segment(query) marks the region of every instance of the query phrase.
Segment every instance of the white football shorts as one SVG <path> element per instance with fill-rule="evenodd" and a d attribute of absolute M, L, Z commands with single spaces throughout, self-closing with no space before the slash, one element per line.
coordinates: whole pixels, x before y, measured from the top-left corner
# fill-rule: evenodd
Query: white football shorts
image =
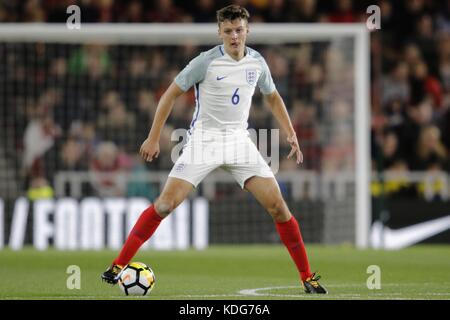
<path fill-rule="evenodd" d="M 274 174 L 264 159 L 251 139 L 247 131 L 239 135 L 227 135 L 204 133 L 198 131 L 190 135 L 181 155 L 175 163 L 168 177 L 175 177 L 190 182 L 195 187 L 211 172 L 219 167 L 231 173 L 242 189 L 247 179 L 254 176 L 274 178 Z"/>

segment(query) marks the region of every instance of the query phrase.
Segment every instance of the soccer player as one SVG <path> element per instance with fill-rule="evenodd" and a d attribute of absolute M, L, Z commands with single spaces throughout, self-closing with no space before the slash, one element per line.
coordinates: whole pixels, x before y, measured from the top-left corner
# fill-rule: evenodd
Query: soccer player
<path fill-rule="evenodd" d="M 158 157 L 160 151 L 159 142 L 161 132 L 174 104 L 176 98 L 194 86 L 196 95 L 196 107 L 188 134 L 188 140 L 181 155 L 173 166 L 162 192 L 153 205 L 144 210 L 135 224 L 119 254 L 108 268 L 102 275 L 102 280 L 115 284 L 118 280 L 118 273 L 130 261 L 142 244 L 150 238 L 164 218 L 170 214 L 205 177 L 209 173 L 219 167 L 231 173 L 242 188 L 250 192 L 272 217 L 280 237 L 299 271 L 302 286 L 305 292 L 323 294 L 328 292 L 319 283 L 320 276 L 311 272 L 305 248 L 298 223 L 287 207 L 273 173 L 251 140 L 247 131 L 249 111 L 254 90 L 258 86 L 271 108 L 271 112 L 287 135 L 291 148 L 288 159 L 295 155 L 297 164 L 304 160 L 298 141 L 283 100 L 276 89 L 269 69 L 263 57 L 256 51 L 246 46 L 249 14 L 246 9 L 236 5 L 231 5 L 217 11 L 218 34 L 224 43 L 198 55 L 179 73 L 159 101 L 151 129 L 147 138 L 141 145 L 140 154 L 146 161 L 151 161 Z"/>

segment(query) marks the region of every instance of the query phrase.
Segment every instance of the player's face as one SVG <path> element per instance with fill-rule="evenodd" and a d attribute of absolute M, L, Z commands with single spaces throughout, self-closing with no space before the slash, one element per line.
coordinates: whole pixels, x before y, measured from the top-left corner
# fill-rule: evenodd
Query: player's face
<path fill-rule="evenodd" d="M 226 52 L 235 58 L 242 58 L 244 54 L 245 44 L 248 32 L 248 28 L 247 21 L 243 19 L 236 19 L 232 21 L 226 20 L 220 23 L 219 30 L 219 36 L 223 41 Z"/>

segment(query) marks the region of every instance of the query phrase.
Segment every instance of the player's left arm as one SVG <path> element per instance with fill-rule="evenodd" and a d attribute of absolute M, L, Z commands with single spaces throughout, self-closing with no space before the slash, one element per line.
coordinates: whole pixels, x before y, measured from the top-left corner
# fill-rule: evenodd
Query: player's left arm
<path fill-rule="evenodd" d="M 264 95 L 266 101 L 270 107 L 272 113 L 280 125 L 282 129 L 287 135 L 287 140 L 291 146 L 291 150 L 287 158 L 291 158 L 295 153 L 296 159 L 297 164 L 304 162 L 303 161 L 303 155 L 300 149 L 297 137 L 287 111 L 286 107 L 282 98 L 276 89 L 272 93 Z"/>

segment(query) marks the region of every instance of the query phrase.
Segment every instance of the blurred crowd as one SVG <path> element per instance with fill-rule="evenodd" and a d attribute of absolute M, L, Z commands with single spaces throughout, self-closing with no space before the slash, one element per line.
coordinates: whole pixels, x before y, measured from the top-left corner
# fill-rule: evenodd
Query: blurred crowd
<path fill-rule="evenodd" d="M 42 183 L 44 177 L 50 182 L 58 171 L 90 171 L 94 191 L 103 195 L 135 195 L 133 189 L 148 193 L 148 188 L 135 184 L 131 187 L 118 180 L 122 172 L 135 173 L 156 170 L 170 170 L 173 164 L 172 150 L 180 141 L 171 136 L 175 129 L 189 128 L 194 111 L 195 101 L 193 89 L 178 99 L 163 131 L 160 142 L 161 152 L 157 160 L 146 165 L 137 154 L 140 145 L 148 134 L 160 97 L 179 71 L 199 52 L 210 48 L 187 45 L 174 47 L 150 46 L 118 46 L 91 44 L 80 45 L 46 44 L 19 44 L 0 45 L 0 51 L 5 59 L 0 77 L 0 83 L 5 84 L 2 124 L 6 131 L 5 137 L 16 158 L 29 185 L 35 181 Z M 352 111 L 353 73 L 345 73 L 352 65 L 352 61 L 346 58 L 351 52 L 351 47 L 343 39 L 339 46 L 320 43 L 307 43 L 287 45 L 281 48 L 259 46 L 255 48 L 264 54 L 280 93 L 284 98 L 301 141 L 305 157 L 304 168 L 314 170 L 353 170 L 353 116 Z M 257 89 L 249 117 L 249 127 L 255 130 L 277 128 L 276 122 Z M 296 168 L 295 162 L 284 158 L 291 150 L 285 138 L 281 135 L 280 170 Z M 267 139 L 258 141 L 270 152 L 270 130 Z M 14 113 L 8 112 L 8 106 L 14 106 Z"/>
<path fill-rule="evenodd" d="M 129 23 L 151 23 L 158 22 L 163 23 L 186 22 L 201 23 L 216 22 L 216 10 L 230 4 L 238 4 L 245 7 L 250 13 L 252 22 L 266 22 L 270 23 L 279 22 L 354 22 L 366 20 L 366 8 L 375 1 L 360 0 L 356 1 L 348 0 L 329 1 L 325 0 L 238 0 L 234 1 L 216 0 L 194 0 L 190 1 L 176 0 L 86 0 L 1 0 L 0 5 L 0 21 L 11 22 L 66 22 L 68 15 L 65 11 L 69 5 L 76 4 L 81 8 L 82 16 L 82 22 L 90 23 L 112 23 L 116 22 Z"/>
<path fill-rule="evenodd" d="M 171 141 L 171 134 L 175 128 L 188 128 L 195 104 L 192 90 L 178 100 L 162 136 L 160 157 L 152 165 L 142 162 L 136 152 L 148 133 L 159 98 L 178 72 L 201 51 L 209 48 L 187 44 L 177 47 L 164 47 L 42 44 L 0 44 L 0 82 L 6 90 L 0 92 L 2 125 L 7 131 L 5 144 L 16 151 L 27 186 L 38 185 L 52 180 L 56 172 L 63 170 L 88 171 L 92 177 L 92 192 L 103 195 L 138 195 L 154 193 L 150 186 L 138 183 L 126 184 L 116 181 L 111 173 L 128 172 L 134 174 L 151 170 L 169 170 L 172 166 L 171 149 L 177 142 Z M 450 170 L 450 1 L 416 0 L 383 1 L 321 0 L 233 0 L 250 10 L 251 22 L 317 22 L 348 23 L 365 22 L 368 16 L 365 8 L 376 3 L 381 9 L 381 29 L 371 32 L 371 87 L 372 169 L 380 171 L 386 170 L 395 172 Z M 352 43 L 342 38 L 335 43 L 306 43 L 285 45 L 281 48 L 255 46 L 265 57 L 279 91 L 285 100 L 305 157 L 303 170 L 354 171 L 354 126 L 353 74 Z M 81 22 L 167 23 L 174 22 L 215 22 L 215 11 L 232 2 L 207 0 L 187 1 L 176 0 L 140 1 L 85 0 L 80 1 L 46 0 L 0 0 L 0 22 L 65 22 L 68 16 L 66 9 L 71 3 L 81 6 Z M 263 129 L 277 127 L 260 94 L 256 93 L 249 120 L 250 128 Z M 280 170 L 297 168 L 294 161 L 286 161 L 284 155 L 290 151 L 282 136 L 282 148 L 280 152 Z M 7 111 L 12 105 L 16 111 L 12 113 Z"/>

